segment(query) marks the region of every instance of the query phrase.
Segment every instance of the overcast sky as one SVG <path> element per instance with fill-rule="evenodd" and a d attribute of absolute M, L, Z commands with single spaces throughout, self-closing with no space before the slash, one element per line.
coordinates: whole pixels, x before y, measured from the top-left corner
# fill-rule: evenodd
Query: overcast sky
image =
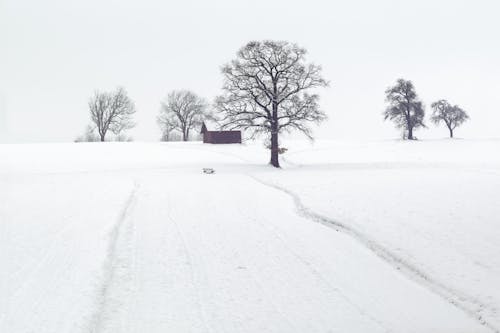
<path fill-rule="evenodd" d="M 411 1 L 383 0 L 333 1 L 251 0 L 247 1 L 225 0 L 206 1 L 98 0 L 73 1 L 67 0 L 0 0 L 0 142 L 36 142 L 71 141 L 82 132 L 89 121 L 87 102 L 95 89 L 106 90 L 121 86 L 126 87 L 138 110 L 136 117 L 137 127 L 130 132 L 139 141 L 159 140 L 160 134 L 155 119 L 159 110 L 160 101 L 171 89 L 190 89 L 210 100 L 219 93 L 222 82 L 220 67 L 234 57 L 237 50 L 250 40 L 270 39 L 292 41 L 308 49 L 308 59 L 323 66 L 323 74 L 332 84 L 322 92 L 322 106 L 330 119 L 315 131 L 317 138 L 387 138 L 400 136 L 391 123 L 383 123 L 381 114 L 384 109 L 384 90 L 401 77 L 412 80 L 429 113 L 431 103 L 441 97 L 461 106 L 471 115 L 471 121 L 456 131 L 457 138 L 500 137 L 500 0 L 429 0 Z M 429 125 L 429 129 L 416 131 L 419 138 L 445 137 L 448 130 Z"/>

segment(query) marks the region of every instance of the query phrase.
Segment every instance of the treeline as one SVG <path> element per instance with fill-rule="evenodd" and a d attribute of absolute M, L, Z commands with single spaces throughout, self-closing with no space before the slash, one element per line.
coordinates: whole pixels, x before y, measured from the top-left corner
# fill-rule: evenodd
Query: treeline
<path fill-rule="evenodd" d="M 161 106 L 157 121 L 162 133 L 162 140 L 189 140 L 197 131 L 204 120 L 210 119 L 222 130 L 240 129 L 245 131 L 245 136 L 251 138 L 260 135 L 265 136 L 271 157 L 270 164 L 279 168 L 279 154 L 284 151 L 279 142 L 280 133 L 298 131 L 312 139 L 311 124 L 319 124 L 327 118 L 326 113 L 320 109 L 317 88 L 327 87 L 329 83 L 322 76 L 320 66 L 306 61 L 307 51 L 297 45 L 284 41 L 265 41 L 249 42 L 237 52 L 235 59 L 222 67 L 223 85 L 221 94 L 210 105 L 206 100 L 187 90 L 172 91 L 160 102 Z M 112 133 L 112 140 L 127 141 L 132 139 L 125 133 L 135 126 L 133 116 L 136 112 L 136 107 L 123 87 L 111 92 L 97 92 L 89 99 L 89 108 L 91 123 L 78 141 L 104 141 L 109 139 L 108 133 Z M 425 106 L 417 96 L 413 82 L 400 78 L 395 85 L 385 91 L 388 106 L 384 112 L 384 119 L 392 120 L 398 128 L 403 129 L 405 138 L 414 140 L 414 130 L 425 126 Z M 466 112 L 456 105 L 451 104 L 445 100 L 439 100 L 431 104 L 433 110 L 431 121 L 437 124 L 444 123 L 453 138 L 453 130 L 469 118 Z"/>
<path fill-rule="evenodd" d="M 121 87 L 112 92 L 104 92 L 96 91 L 89 101 L 89 107 L 91 123 L 87 126 L 84 134 L 76 139 L 77 142 L 132 141 L 132 138 L 126 134 L 126 131 L 132 128 L 136 125 L 132 118 L 136 111 L 135 105 L 128 95 L 124 88 Z M 182 90 L 178 91 L 172 91 L 161 103 L 160 113 L 157 118 L 157 122 L 160 128 L 162 134 L 161 141 L 189 141 L 193 136 L 193 130 L 200 127 L 204 119 L 212 119 L 212 115 L 208 113 L 209 105 L 205 100 L 189 90 Z"/>
<path fill-rule="evenodd" d="M 395 85 L 387 89 L 385 93 L 388 105 L 383 114 L 385 120 L 389 119 L 395 123 L 396 127 L 403 130 L 403 139 L 415 140 L 414 130 L 427 127 L 424 122 L 425 114 L 425 108 L 423 103 L 419 98 L 412 82 L 408 80 L 399 79 Z M 430 120 L 437 125 L 443 123 L 448 128 L 450 137 L 453 138 L 455 129 L 469 119 L 467 112 L 457 105 L 453 105 L 444 99 L 431 103 L 431 107 L 433 111 Z"/>
<path fill-rule="evenodd" d="M 329 83 L 321 76 L 321 67 L 306 61 L 306 49 L 285 41 L 254 41 L 248 43 L 238 51 L 236 58 L 221 68 L 224 81 L 221 93 L 211 105 L 210 110 L 207 102 L 190 91 L 172 91 L 161 104 L 161 109 L 157 121 L 162 131 L 162 138 L 169 141 L 176 133 L 184 140 L 189 140 L 192 130 L 198 127 L 204 119 L 212 119 L 221 130 L 243 129 L 246 135 L 252 138 L 258 135 L 263 135 L 269 140 L 270 164 L 279 168 L 278 154 L 284 150 L 279 145 L 279 135 L 284 132 L 299 131 L 312 139 L 311 123 L 320 123 L 326 119 L 326 114 L 319 108 L 319 95 L 315 92 L 316 88 L 326 87 Z M 91 125 L 78 141 L 105 141 L 109 132 L 114 135 L 113 140 L 128 139 L 125 132 L 136 125 L 132 118 L 136 111 L 134 104 L 122 87 L 113 92 L 96 92 L 89 102 Z"/>

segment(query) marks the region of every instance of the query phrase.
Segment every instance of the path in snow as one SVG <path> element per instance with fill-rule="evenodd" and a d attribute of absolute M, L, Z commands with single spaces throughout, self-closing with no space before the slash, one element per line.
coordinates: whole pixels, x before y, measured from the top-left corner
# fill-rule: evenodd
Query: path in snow
<path fill-rule="evenodd" d="M 410 273 L 417 271 L 416 278 L 497 331 L 500 327 L 500 292 L 496 286 L 500 278 L 500 233 L 498 227 L 500 192 L 500 155 L 490 153 L 499 150 L 500 140 L 440 140 L 419 142 L 326 142 L 317 146 L 322 150 L 315 151 L 311 149 L 291 153 L 287 158 L 297 163 L 282 173 L 260 177 L 274 184 L 278 184 L 300 197 L 300 201 L 314 214 L 333 222 L 338 222 L 387 250 L 400 261 L 410 266 Z"/>
<path fill-rule="evenodd" d="M 264 181 L 256 177 L 251 177 L 262 184 L 278 190 L 287 194 L 291 197 L 295 204 L 298 213 L 308 219 L 335 229 L 337 231 L 341 231 L 352 237 L 371 250 L 378 256 L 406 276 L 440 296 L 447 301 L 457 307 L 482 324 L 495 332 L 500 332 L 493 324 L 484 319 L 478 309 L 487 307 L 475 298 L 471 297 L 440 282 L 391 251 L 367 235 L 352 227 L 340 222 L 317 213 L 304 205 L 299 195 L 280 185 Z"/>
<path fill-rule="evenodd" d="M 103 276 L 101 285 L 98 289 L 96 307 L 89 326 L 90 332 L 100 332 L 108 319 L 114 315 L 114 311 L 120 306 L 121 300 L 116 294 L 116 288 L 121 288 L 123 281 L 130 277 L 130 259 L 131 243 L 134 225 L 134 220 L 130 218 L 133 209 L 136 201 L 137 192 L 139 185 L 135 181 L 135 186 L 131 191 L 119 214 L 117 221 L 109 233 L 109 243 L 103 267 Z"/>

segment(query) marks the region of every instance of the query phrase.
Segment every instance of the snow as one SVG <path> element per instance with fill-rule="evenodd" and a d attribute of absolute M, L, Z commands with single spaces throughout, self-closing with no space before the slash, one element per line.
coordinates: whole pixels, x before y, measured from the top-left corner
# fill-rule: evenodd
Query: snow
<path fill-rule="evenodd" d="M 427 142 L 406 142 L 338 145 L 325 145 L 315 164 L 296 166 L 295 176 L 286 178 L 287 190 L 300 194 L 303 204 L 318 214 L 343 223 L 360 232 L 372 242 L 390 251 L 422 276 L 422 282 L 468 311 L 496 327 L 500 327 L 498 311 L 500 304 L 500 291 L 493 286 L 500 281 L 500 233 L 498 229 L 500 212 L 500 156 L 496 152 L 500 151 L 500 141 L 439 140 Z M 292 161 L 307 161 L 309 152 L 298 152 L 288 157 Z M 321 183 L 312 184 L 318 177 L 322 179 Z"/>
<path fill-rule="evenodd" d="M 204 145 L 200 143 L 105 143 L 0 145 L 0 332 L 441 332 L 497 332 L 500 327 L 500 293 L 497 287 L 500 276 L 500 233 L 497 227 L 500 210 L 500 140 L 437 140 L 417 142 L 387 141 L 356 142 L 324 141 L 313 144 L 289 140 L 282 169 L 276 170 L 266 165 L 268 154 L 261 144 L 235 145 Z M 203 174 L 203 168 L 214 168 L 215 174 Z"/>

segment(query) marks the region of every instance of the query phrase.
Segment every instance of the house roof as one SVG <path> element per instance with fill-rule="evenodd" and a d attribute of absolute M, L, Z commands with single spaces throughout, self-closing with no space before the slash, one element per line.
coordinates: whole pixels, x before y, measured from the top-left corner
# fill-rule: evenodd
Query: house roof
<path fill-rule="evenodd" d="M 201 135 L 202 134 L 206 131 L 215 132 L 240 132 L 242 131 L 236 130 L 222 130 L 220 124 L 217 123 L 213 121 L 208 120 L 204 120 L 206 121 L 203 121 L 200 131 Z"/>
<path fill-rule="evenodd" d="M 201 127 L 200 134 L 202 134 L 206 132 L 207 130 L 208 132 L 208 130 L 206 126 L 205 122 L 203 122 Z"/>

